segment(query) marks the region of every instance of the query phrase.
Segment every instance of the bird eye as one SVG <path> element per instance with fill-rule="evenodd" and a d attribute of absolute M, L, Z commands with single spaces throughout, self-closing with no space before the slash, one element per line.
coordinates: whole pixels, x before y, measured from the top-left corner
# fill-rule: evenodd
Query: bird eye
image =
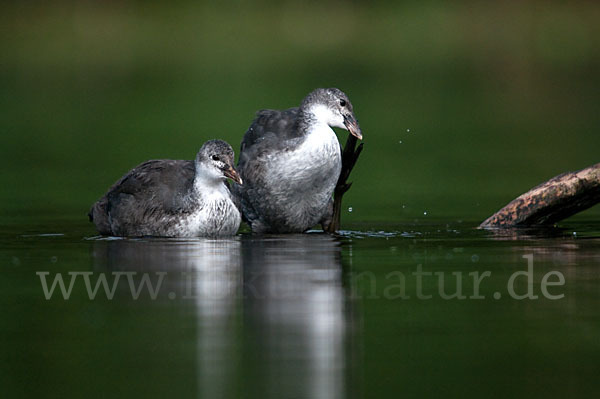
<path fill-rule="evenodd" d="M 212 155 L 212 160 L 217 161 L 221 160 L 220 159 L 219 156 L 215 155 Z"/>
<path fill-rule="evenodd" d="M 346 101 L 342 99 L 340 101 L 340 106 L 342 107 L 346 106 Z"/>

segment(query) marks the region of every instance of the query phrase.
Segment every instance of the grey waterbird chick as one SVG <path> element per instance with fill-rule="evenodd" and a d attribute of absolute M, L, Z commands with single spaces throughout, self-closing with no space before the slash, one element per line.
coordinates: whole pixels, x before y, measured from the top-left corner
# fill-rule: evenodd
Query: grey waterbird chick
<path fill-rule="evenodd" d="M 234 167 L 234 152 L 229 144 L 220 140 L 212 140 L 206 142 L 200 149 L 194 161 L 178 160 L 153 160 L 142 163 L 127 173 L 110 188 L 108 192 L 93 205 L 88 216 L 102 235 L 123 236 L 150 236 L 173 237 L 217 236 L 235 235 L 241 222 L 241 212 L 235 204 L 225 178 L 229 178 L 242 185 L 242 181 Z"/>
<path fill-rule="evenodd" d="M 308 94 L 299 107 L 282 110 L 261 110 L 245 134 L 241 146 L 240 157 L 237 168 L 244 182 L 244 186 L 237 186 L 233 189 L 240 198 L 244 217 L 255 233 L 286 233 L 303 232 L 320 222 L 325 228 L 332 220 L 332 195 L 341 170 L 341 148 L 332 126 L 345 129 L 358 138 L 362 139 L 361 131 L 354 114 L 352 106 L 346 94 L 336 88 L 319 88 Z"/>

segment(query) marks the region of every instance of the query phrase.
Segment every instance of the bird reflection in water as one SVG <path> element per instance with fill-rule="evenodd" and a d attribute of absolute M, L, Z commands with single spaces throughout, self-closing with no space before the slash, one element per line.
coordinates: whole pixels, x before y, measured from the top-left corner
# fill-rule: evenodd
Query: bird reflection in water
<path fill-rule="evenodd" d="M 196 338 L 198 378 L 194 383 L 200 397 L 222 397 L 245 392 L 247 396 L 282 397 L 292 396 L 334 398 L 347 396 L 347 342 L 349 335 L 348 300 L 342 285 L 342 272 L 339 242 L 331 236 L 320 234 L 300 234 L 281 236 L 240 236 L 229 239 L 162 240 L 157 239 L 98 241 L 94 248 L 97 268 L 114 271 L 168 272 L 160 292 L 168 291 L 170 296 L 159 295 L 157 300 L 169 300 L 184 307 L 193 304 L 197 328 Z"/>
<path fill-rule="evenodd" d="M 268 396 L 277 396 L 283 393 L 295 393 L 299 397 L 315 397 L 332 398 L 345 396 L 345 356 L 344 347 L 347 336 L 346 303 L 341 278 L 342 270 L 339 244 L 334 238 L 324 235 L 301 234 L 268 238 L 251 237 L 242 242 L 244 285 L 244 320 L 250 334 L 245 349 L 252 354 L 248 357 L 264 365 L 265 389 L 270 390 Z"/>

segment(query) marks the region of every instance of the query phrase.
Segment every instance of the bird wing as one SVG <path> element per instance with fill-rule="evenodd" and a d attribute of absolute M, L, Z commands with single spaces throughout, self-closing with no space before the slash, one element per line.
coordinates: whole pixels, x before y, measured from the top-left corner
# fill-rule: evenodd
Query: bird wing
<path fill-rule="evenodd" d="M 285 110 L 264 110 L 258 111 L 254 120 L 246 132 L 241 143 L 240 156 L 240 162 L 244 162 L 250 159 L 256 158 L 262 152 L 270 150 L 275 151 L 283 149 L 288 144 L 288 141 L 300 137 L 297 125 L 299 108 L 296 107 Z"/>
<path fill-rule="evenodd" d="M 234 185 L 232 190 L 237 200 L 241 205 L 243 219 L 251 223 L 259 217 L 250 201 L 251 197 L 259 198 L 264 185 L 261 180 L 264 176 L 265 159 L 270 153 L 285 151 L 302 139 L 298 124 L 299 108 L 295 107 L 284 110 L 264 110 L 258 111 L 255 118 L 243 137 L 237 168 L 244 182 L 242 186 Z"/>
<path fill-rule="evenodd" d="M 181 160 L 150 160 L 139 165 L 127 173 L 112 186 L 108 191 L 92 208 L 89 215 L 102 234 L 114 234 L 124 230 L 131 226 L 136 226 L 161 215 L 182 213 L 186 208 L 185 198 L 192 188 L 195 174 L 194 162 Z"/>

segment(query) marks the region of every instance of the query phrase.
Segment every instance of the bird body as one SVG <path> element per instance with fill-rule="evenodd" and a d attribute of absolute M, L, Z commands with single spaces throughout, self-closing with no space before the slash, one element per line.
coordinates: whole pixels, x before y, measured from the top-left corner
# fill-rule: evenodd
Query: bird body
<path fill-rule="evenodd" d="M 186 218 L 181 218 L 175 226 L 175 230 L 173 236 L 227 236 L 234 235 L 237 231 L 241 222 L 241 213 L 233 201 L 232 194 L 227 186 L 222 182 L 209 191 L 206 192 L 197 199 L 193 211 L 188 214 Z M 205 187 L 196 187 L 196 191 L 205 190 Z"/>
<path fill-rule="evenodd" d="M 227 176 L 242 182 L 233 167 L 233 152 L 228 144 L 219 140 L 213 140 L 208 142 L 201 148 L 195 161 L 173 160 L 153 160 L 142 163 L 130 171 L 114 184 L 105 195 L 92 206 L 89 216 L 101 234 L 117 236 L 151 236 L 172 237 L 223 236 L 235 234 L 241 221 L 241 214 L 225 181 Z"/>
<path fill-rule="evenodd" d="M 270 226 L 269 231 L 278 232 L 301 232 L 321 222 L 331 201 L 331 196 L 339 175 L 341 166 L 341 157 L 340 146 L 335 134 L 331 128 L 325 126 L 321 129 L 317 129 L 303 137 L 296 139 L 295 148 L 276 153 L 266 154 L 260 161 L 264 169 L 262 176 L 247 177 L 255 184 L 255 194 L 271 198 L 251 205 L 254 211 L 264 216 L 254 220 L 253 231 L 264 232 L 264 227 L 260 224 L 266 222 Z"/>
<path fill-rule="evenodd" d="M 300 107 L 282 111 L 270 110 L 260 111 L 245 135 L 242 143 L 238 168 L 245 184 L 234 189 L 240 198 L 244 217 L 250 225 L 253 232 L 264 233 L 268 232 L 279 233 L 302 232 L 319 223 L 328 224 L 332 211 L 332 194 L 341 171 L 341 148 L 332 127 L 350 128 L 359 136 L 360 130 L 354 117 L 350 103 L 345 94 L 337 89 L 318 89 L 307 96 Z M 340 100 L 345 105 L 340 107 Z"/>

